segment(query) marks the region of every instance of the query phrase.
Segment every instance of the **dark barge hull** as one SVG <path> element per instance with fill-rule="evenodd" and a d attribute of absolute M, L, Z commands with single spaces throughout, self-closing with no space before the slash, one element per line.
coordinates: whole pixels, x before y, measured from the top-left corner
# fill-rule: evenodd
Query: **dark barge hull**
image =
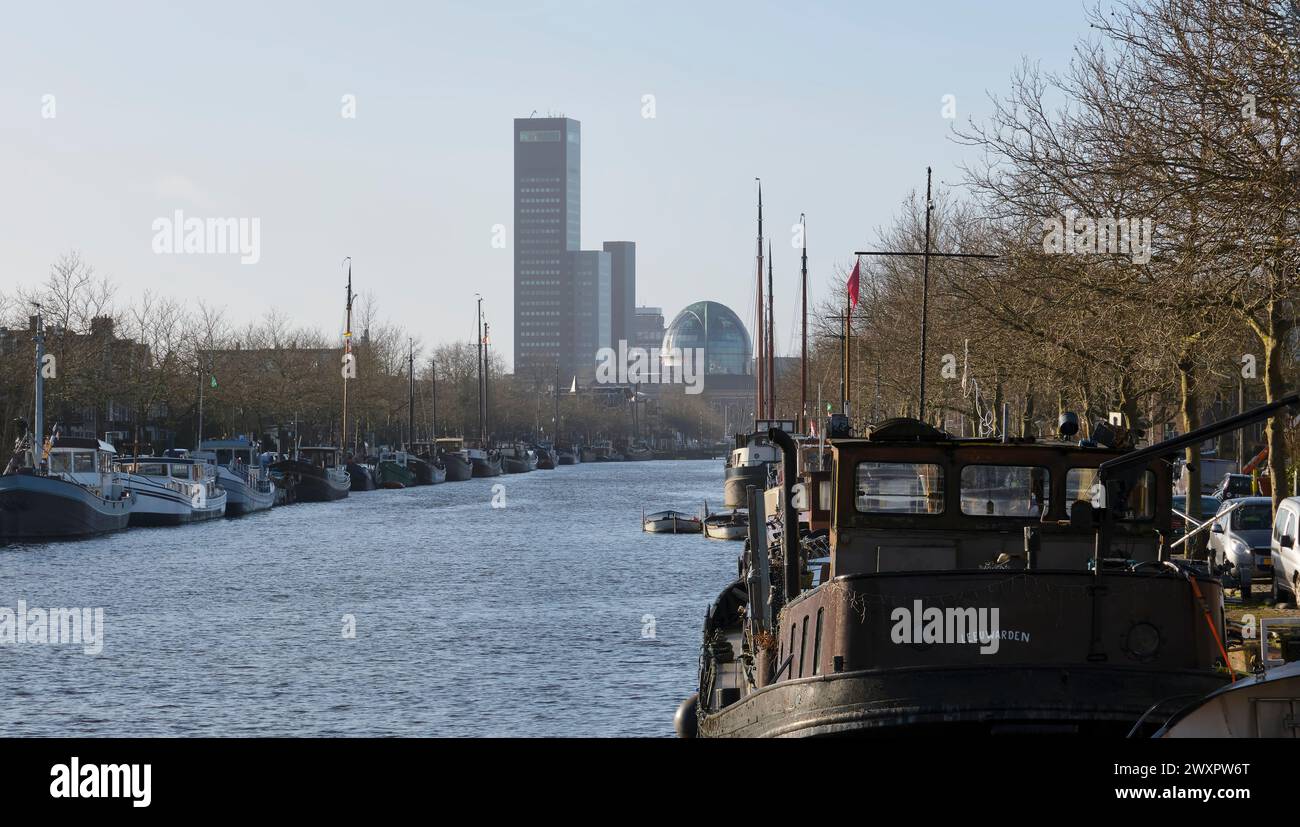
<path fill-rule="evenodd" d="M 526 473 L 532 470 L 529 466 L 527 460 L 511 457 L 502 457 L 502 468 L 505 473 L 510 474 L 517 474 Z"/>
<path fill-rule="evenodd" d="M 370 491 L 376 489 L 375 481 L 369 470 L 365 467 L 357 463 L 347 463 L 346 468 L 350 478 L 350 491 Z"/>
<path fill-rule="evenodd" d="M 450 482 L 470 480 L 473 475 L 473 467 L 470 461 L 459 454 L 450 453 L 443 455 L 442 459 L 446 469 L 446 481 Z"/>
<path fill-rule="evenodd" d="M 24 474 L 0 476 L 0 543 L 15 541 L 38 541 L 86 537 L 121 530 L 128 526 L 133 500 L 129 498 L 116 501 L 102 500 L 84 489 L 66 481 Z"/>
<path fill-rule="evenodd" d="M 1122 667 L 1108 668 L 1076 666 L 1044 667 L 1028 666 L 867 670 L 788 681 L 769 686 L 720 711 L 699 716 L 700 737 L 792 737 L 1040 734 L 1124 737 L 1154 704 L 1167 699 L 1160 715 L 1153 714 L 1145 723 L 1149 734 L 1192 696 L 1203 696 L 1228 684 L 1226 676 L 1204 671 L 1171 672 Z"/>
<path fill-rule="evenodd" d="M 319 468 L 301 463 L 293 462 L 283 462 L 272 466 L 274 470 L 282 471 L 290 496 L 289 502 L 326 502 L 339 500 L 348 497 L 350 490 L 350 479 L 348 485 L 338 486 L 331 482 Z"/>
<path fill-rule="evenodd" d="M 144 511 L 135 511 L 130 518 L 130 527 L 169 527 L 183 525 L 225 517 L 225 509 L 210 509 L 194 510 L 187 513 L 163 513 Z"/>
<path fill-rule="evenodd" d="M 471 460 L 472 466 L 472 476 L 477 478 L 482 477 L 493 477 L 500 476 L 502 472 L 502 463 L 500 457 L 494 460 L 482 458 L 474 458 Z"/>
<path fill-rule="evenodd" d="M 758 464 L 745 466 L 728 467 L 725 471 L 724 486 L 724 508 L 743 508 L 748 507 L 746 489 L 751 486 L 764 490 L 766 486 L 768 477 L 767 464 Z"/>

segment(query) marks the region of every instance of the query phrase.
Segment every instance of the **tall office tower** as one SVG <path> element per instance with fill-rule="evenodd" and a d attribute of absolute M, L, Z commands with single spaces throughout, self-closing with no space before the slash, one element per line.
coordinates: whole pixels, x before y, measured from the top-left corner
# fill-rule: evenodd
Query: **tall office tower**
<path fill-rule="evenodd" d="M 580 248 L 580 123 L 569 118 L 523 118 L 514 120 L 515 235 L 514 244 L 514 369 L 516 374 L 552 378 L 558 365 L 562 375 L 575 375 L 576 329 L 574 314 L 577 305 L 574 279 L 568 254 Z"/>
<path fill-rule="evenodd" d="M 611 339 L 611 278 L 612 266 L 610 253 L 602 251 L 574 251 L 566 254 L 574 285 L 571 370 L 561 372 L 562 377 L 568 375 L 576 376 L 580 384 L 590 384 L 594 379 L 597 351 L 601 348 L 618 346 Z"/>
<path fill-rule="evenodd" d="M 603 250 L 611 254 L 611 346 L 617 347 L 619 340 L 627 341 L 631 347 L 636 337 L 635 324 L 635 297 L 636 247 L 635 242 L 625 241 L 612 241 L 603 243 Z"/>

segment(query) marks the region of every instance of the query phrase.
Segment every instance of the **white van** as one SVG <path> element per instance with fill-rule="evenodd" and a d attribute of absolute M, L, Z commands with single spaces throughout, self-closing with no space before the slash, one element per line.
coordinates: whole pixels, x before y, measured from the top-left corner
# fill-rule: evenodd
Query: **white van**
<path fill-rule="evenodd" d="M 1300 497 L 1291 497 L 1282 501 L 1275 515 L 1270 545 L 1273 564 L 1273 597 L 1275 601 L 1289 598 L 1294 605 L 1300 594 L 1300 550 L 1298 550 L 1297 535 L 1300 531 Z"/>

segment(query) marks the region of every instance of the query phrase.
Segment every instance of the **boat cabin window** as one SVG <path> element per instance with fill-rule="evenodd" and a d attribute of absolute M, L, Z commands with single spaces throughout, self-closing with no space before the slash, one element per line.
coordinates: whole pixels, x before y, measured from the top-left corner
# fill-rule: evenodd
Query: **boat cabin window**
<path fill-rule="evenodd" d="M 961 508 L 964 515 L 1033 518 L 1039 517 L 1050 508 L 1051 473 L 1045 468 L 1028 466 L 968 465 L 961 470 Z"/>
<path fill-rule="evenodd" d="M 941 465 L 926 463 L 888 462 L 859 462 L 856 469 L 856 509 L 865 513 L 917 514 L 941 514 L 944 509 L 944 472 Z"/>
<path fill-rule="evenodd" d="M 157 477 L 162 476 L 167 476 L 168 472 L 167 466 L 160 463 L 134 463 L 125 467 L 128 472 L 135 473 L 140 475 Z"/>
<path fill-rule="evenodd" d="M 73 462 L 73 473 L 94 473 L 95 467 L 94 451 L 77 451 L 72 454 Z"/>
<path fill-rule="evenodd" d="M 235 459 L 235 452 L 231 449 L 218 449 L 216 452 L 216 463 L 223 466 L 228 465 Z"/>
<path fill-rule="evenodd" d="M 171 465 L 171 477 L 178 479 L 188 479 L 190 475 L 188 467 L 185 465 Z"/>
<path fill-rule="evenodd" d="M 1155 508 L 1155 474 L 1148 470 L 1140 476 L 1129 494 L 1128 501 L 1117 515 L 1119 520 L 1148 520 L 1154 518 Z M 1066 476 L 1066 511 L 1068 515 L 1076 501 L 1091 501 L 1091 490 L 1097 481 L 1098 468 L 1070 468 Z"/>
<path fill-rule="evenodd" d="M 49 470 L 53 473 L 67 473 L 71 472 L 72 466 L 71 456 L 70 452 L 56 451 L 49 454 Z"/>

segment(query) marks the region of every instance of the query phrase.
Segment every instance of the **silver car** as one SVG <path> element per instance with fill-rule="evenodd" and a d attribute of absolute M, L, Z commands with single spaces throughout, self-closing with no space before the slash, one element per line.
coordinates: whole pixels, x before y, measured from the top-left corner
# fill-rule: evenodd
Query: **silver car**
<path fill-rule="evenodd" d="M 1250 597 L 1252 580 L 1271 583 L 1273 576 L 1273 562 L 1270 544 L 1273 518 L 1271 497 L 1238 497 L 1223 504 L 1211 528 L 1208 546 L 1211 564 L 1225 571 L 1230 581 L 1240 586 L 1243 600 Z M 1229 514 L 1224 514 L 1230 507 L 1241 504 Z"/>

